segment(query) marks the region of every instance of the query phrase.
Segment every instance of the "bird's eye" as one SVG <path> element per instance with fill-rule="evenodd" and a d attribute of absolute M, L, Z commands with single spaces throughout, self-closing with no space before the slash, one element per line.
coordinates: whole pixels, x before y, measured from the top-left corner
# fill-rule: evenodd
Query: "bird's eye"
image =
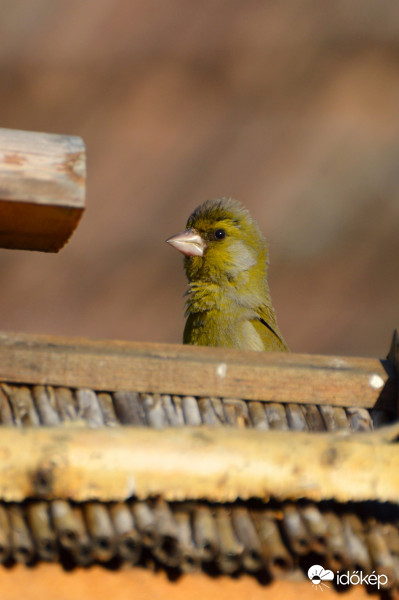
<path fill-rule="evenodd" d="M 215 240 L 222 240 L 226 237 L 226 233 L 224 229 L 218 229 L 214 232 L 214 236 Z"/>

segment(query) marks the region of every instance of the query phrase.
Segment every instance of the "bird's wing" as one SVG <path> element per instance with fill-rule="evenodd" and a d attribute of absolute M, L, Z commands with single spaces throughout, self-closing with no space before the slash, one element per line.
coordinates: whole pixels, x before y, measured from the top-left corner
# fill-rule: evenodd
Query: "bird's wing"
<path fill-rule="evenodd" d="M 274 313 L 267 305 L 261 305 L 256 312 L 257 317 L 251 321 L 257 332 L 262 338 L 266 350 L 275 351 L 289 351 L 288 347 L 283 338 L 277 324 Z"/>

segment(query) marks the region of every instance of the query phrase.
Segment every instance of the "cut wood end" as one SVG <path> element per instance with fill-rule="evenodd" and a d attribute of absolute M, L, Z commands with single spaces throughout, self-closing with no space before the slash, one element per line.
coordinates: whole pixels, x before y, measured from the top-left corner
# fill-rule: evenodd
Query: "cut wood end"
<path fill-rule="evenodd" d="M 2 225 L 0 236 L 0 247 L 12 249 L 34 250 L 48 252 L 57 252 L 66 244 L 79 222 L 85 207 L 86 163 L 86 154 L 84 142 L 81 137 L 0 129 L 0 221 Z"/>

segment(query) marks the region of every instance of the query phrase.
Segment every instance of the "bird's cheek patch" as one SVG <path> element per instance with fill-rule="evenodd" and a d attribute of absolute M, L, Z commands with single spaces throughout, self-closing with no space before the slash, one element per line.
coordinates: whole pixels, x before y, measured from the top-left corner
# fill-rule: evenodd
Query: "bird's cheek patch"
<path fill-rule="evenodd" d="M 241 272 L 245 271 L 249 269 L 256 264 L 257 260 L 255 252 L 250 249 L 247 245 L 240 241 L 235 241 L 231 243 L 229 250 L 230 258 L 228 269 L 231 275 L 234 276 L 238 275 Z"/>

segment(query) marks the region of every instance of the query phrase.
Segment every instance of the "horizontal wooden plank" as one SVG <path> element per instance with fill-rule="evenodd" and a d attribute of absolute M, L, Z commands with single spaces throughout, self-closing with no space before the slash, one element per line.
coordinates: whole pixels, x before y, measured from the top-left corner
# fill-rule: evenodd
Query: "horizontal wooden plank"
<path fill-rule="evenodd" d="M 0 381 L 59 385 L 78 388 L 83 387 L 105 391 L 127 390 L 141 392 L 236 398 L 265 401 L 326 404 L 341 406 L 390 407 L 396 411 L 396 380 L 393 366 L 389 361 L 376 359 L 283 353 L 247 352 L 231 349 L 117 341 L 103 341 L 22 334 L 0 333 Z"/>
<path fill-rule="evenodd" d="M 0 247 L 4 248 L 38 250 L 53 252 L 58 251 L 66 242 L 74 230 L 82 215 L 85 203 L 86 163 L 85 145 L 80 137 L 4 129 L 0 129 Z"/>
<path fill-rule="evenodd" d="M 239 578 L 220 574 L 216 577 L 201 573 L 192 573 L 173 579 L 165 570 L 141 567 L 129 568 L 122 568 L 117 571 L 101 565 L 94 565 L 89 568 L 69 570 L 57 564 L 39 563 L 35 567 L 17 564 L 10 568 L 1 566 L 0 597 L 9 600 L 19 600 L 25 597 L 46 600 L 53 600 L 57 589 L 57 597 L 63 600 L 75 600 L 80 597 L 86 600 L 130 600 L 134 598 L 141 600 L 150 600 L 162 598 L 162 600 L 202 600 L 206 598 L 216 598 L 220 600 L 241 600 L 246 597 L 252 600 L 278 600 L 320 600 L 320 589 L 308 580 L 301 580 L 301 573 L 298 568 L 292 581 L 273 581 L 266 586 L 253 576 L 241 572 Z M 334 590 L 333 586 L 323 588 L 322 600 L 373 600 L 363 585 L 351 586 L 350 591 L 344 595 Z"/>
<path fill-rule="evenodd" d="M 315 501 L 333 499 L 339 502 L 377 500 L 397 503 L 399 496 L 399 447 L 396 441 L 399 429 L 398 424 L 367 434 L 315 433 L 279 431 L 264 431 L 233 428 L 193 427 L 158 429 L 124 427 L 91 429 L 82 427 L 2 428 L 0 439 L 0 500 L 20 502 L 29 497 L 51 499 L 118 501 L 134 496 L 140 499 L 157 496 L 173 501 L 206 499 L 210 501 L 227 502 L 257 498 L 268 501 L 271 496 L 280 500 L 305 498 Z"/>

